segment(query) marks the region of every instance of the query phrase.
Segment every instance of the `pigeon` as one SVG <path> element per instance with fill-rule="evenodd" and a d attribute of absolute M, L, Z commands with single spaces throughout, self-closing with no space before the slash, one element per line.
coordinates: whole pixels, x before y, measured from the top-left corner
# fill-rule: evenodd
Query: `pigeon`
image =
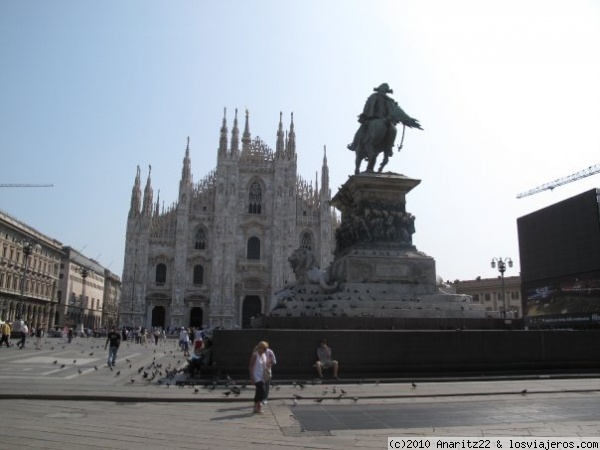
<path fill-rule="evenodd" d="M 227 391 L 223 392 L 223 395 L 228 396 L 231 394 L 231 391 Z"/>
<path fill-rule="evenodd" d="M 76 358 L 75 360 L 73 360 L 74 365 L 77 361 Z"/>
<path fill-rule="evenodd" d="M 94 368 L 97 372 L 98 368 L 97 365 L 96 367 L 95 365 Z"/>
<path fill-rule="evenodd" d="M 417 384 L 413 382 L 411 384 L 413 389 L 417 387 Z"/>
<path fill-rule="evenodd" d="M 90 352 L 92 353 L 89 353 L 89 356 L 93 356 L 94 352 Z"/>
<path fill-rule="evenodd" d="M 198 388 L 194 388 L 194 394 L 196 394 L 200 391 L 199 390 Z"/>
<path fill-rule="evenodd" d="M 64 368 L 65 366 L 65 364 L 63 364 L 59 367 Z"/>
<path fill-rule="evenodd" d="M 115 376 L 119 376 L 121 372 L 119 371 L 121 370 L 117 371 L 117 374 L 116 372 Z"/>
<path fill-rule="evenodd" d="M 340 391 L 342 395 L 345 395 L 346 393 L 347 392 L 343 389 L 340 390 Z"/>
<path fill-rule="evenodd" d="M 527 389 L 523 389 L 521 392 L 522 395 L 525 395 L 527 393 Z"/>
<path fill-rule="evenodd" d="M 80 369 L 78 369 L 78 373 L 81 374 L 82 372 L 82 370 Z"/>
<path fill-rule="evenodd" d="M 130 378 L 130 382 L 133 384 L 135 381 L 136 380 L 132 378 L 131 380 Z"/>
<path fill-rule="evenodd" d="M 353 397 L 353 401 L 356 403 L 357 402 L 359 398 L 357 397 Z"/>
<path fill-rule="evenodd" d="M 56 359 L 53 363 L 53 364 L 57 364 L 58 361 Z"/>
<path fill-rule="evenodd" d="M 323 398 L 321 397 L 316 399 L 315 400 L 316 403 L 321 403 L 323 400 Z"/>
<path fill-rule="evenodd" d="M 297 394 L 293 394 L 293 396 L 295 399 L 299 399 L 298 400 L 303 398 L 303 397 Z"/>

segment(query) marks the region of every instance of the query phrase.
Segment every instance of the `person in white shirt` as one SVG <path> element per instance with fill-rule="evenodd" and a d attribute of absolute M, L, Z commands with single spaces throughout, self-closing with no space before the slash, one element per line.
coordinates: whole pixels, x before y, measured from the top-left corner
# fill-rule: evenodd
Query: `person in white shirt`
<path fill-rule="evenodd" d="M 260 341 L 255 348 L 250 359 L 249 368 L 250 378 L 256 389 L 254 399 L 254 406 L 253 413 L 262 413 L 262 403 L 265 398 L 265 376 L 267 363 L 267 359 L 265 353 L 268 348 L 268 344 L 264 341 Z"/>
<path fill-rule="evenodd" d="M 190 356 L 189 351 L 189 347 L 190 341 L 189 334 L 188 330 L 184 327 L 182 327 L 181 330 L 179 338 L 179 342 L 181 347 L 182 347 L 184 353 L 182 354 L 185 356 Z"/>
<path fill-rule="evenodd" d="M 20 349 L 24 348 L 26 341 L 27 336 L 29 332 L 29 330 L 26 324 L 24 322 L 21 327 L 21 340 L 16 344 Z"/>

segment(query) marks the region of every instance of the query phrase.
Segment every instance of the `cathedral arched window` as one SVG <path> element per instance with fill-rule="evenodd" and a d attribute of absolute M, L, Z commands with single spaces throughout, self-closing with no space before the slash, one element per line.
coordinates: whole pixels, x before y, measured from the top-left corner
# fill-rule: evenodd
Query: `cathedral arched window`
<path fill-rule="evenodd" d="M 312 237 L 310 233 L 309 232 L 305 232 L 301 235 L 300 242 L 300 248 L 310 250 L 308 251 L 312 250 L 313 246 Z"/>
<path fill-rule="evenodd" d="M 261 240 L 256 237 L 252 237 L 248 240 L 247 245 L 247 259 L 258 260 L 260 260 L 261 249 L 260 248 L 260 241 Z"/>
<path fill-rule="evenodd" d="M 162 263 L 161 263 L 156 266 L 155 278 L 155 282 L 158 283 L 166 283 L 167 269 L 166 265 Z"/>
<path fill-rule="evenodd" d="M 204 284 L 204 269 L 202 265 L 196 265 L 194 266 L 193 275 L 193 284 L 198 285 Z"/>
<path fill-rule="evenodd" d="M 262 190 L 260 183 L 257 180 L 250 185 L 249 194 L 249 203 L 248 212 L 251 214 L 261 214 Z"/>
<path fill-rule="evenodd" d="M 195 240 L 194 248 L 197 250 L 202 250 L 206 249 L 206 234 L 204 229 L 203 228 L 199 228 L 196 233 Z"/>

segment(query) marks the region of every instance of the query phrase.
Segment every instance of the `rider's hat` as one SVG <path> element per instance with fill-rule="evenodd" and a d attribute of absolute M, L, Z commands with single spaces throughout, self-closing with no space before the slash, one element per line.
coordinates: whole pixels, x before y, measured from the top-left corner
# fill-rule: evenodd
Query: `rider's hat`
<path fill-rule="evenodd" d="M 384 83 L 379 86 L 380 87 L 374 88 L 374 91 L 381 93 L 388 93 L 393 94 L 393 90 L 388 87 L 390 86 L 386 83 Z"/>

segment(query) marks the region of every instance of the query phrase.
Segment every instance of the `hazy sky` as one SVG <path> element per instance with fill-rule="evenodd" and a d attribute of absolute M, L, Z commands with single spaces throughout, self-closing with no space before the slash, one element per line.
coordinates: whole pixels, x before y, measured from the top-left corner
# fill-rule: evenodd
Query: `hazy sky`
<path fill-rule="evenodd" d="M 280 110 L 288 129 L 290 113 L 294 112 L 299 172 L 304 179 L 314 180 L 326 145 L 333 194 L 353 172 L 353 154 L 346 149 L 357 127 L 356 118 L 374 87 L 386 81 L 394 91 L 393 96 L 408 114 L 420 120 L 425 131 L 407 130 L 403 151 L 394 155 L 386 169 L 423 181 L 407 196 L 407 210 L 416 216 L 414 245 L 436 259 L 437 273 L 448 280 L 498 276 L 490 266 L 491 257 L 512 257 L 516 266 L 505 275 L 519 275 L 517 218 L 600 185 L 600 174 L 520 200 L 516 194 L 600 163 L 600 3 L 596 0 L 440 0 L 388 1 L 310 0 L 296 1 L 104 0 L 4 1 L 0 2 L 0 183 L 54 183 L 54 188 L 0 188 L 0 208 L 51 237 L 80 250 L 121 276 L 127 215 L 137 165 L 141 166 L 144 183 L 151 163 L 153 191 L 168 205 L 176 200 L 187 135 L 190 141 L 193 179 L 197 182 L 215 167 L 223 108 L 227 107 L 230 131 L 234 108 L 250 110 L 250 131 L 274 148 Z"/>

